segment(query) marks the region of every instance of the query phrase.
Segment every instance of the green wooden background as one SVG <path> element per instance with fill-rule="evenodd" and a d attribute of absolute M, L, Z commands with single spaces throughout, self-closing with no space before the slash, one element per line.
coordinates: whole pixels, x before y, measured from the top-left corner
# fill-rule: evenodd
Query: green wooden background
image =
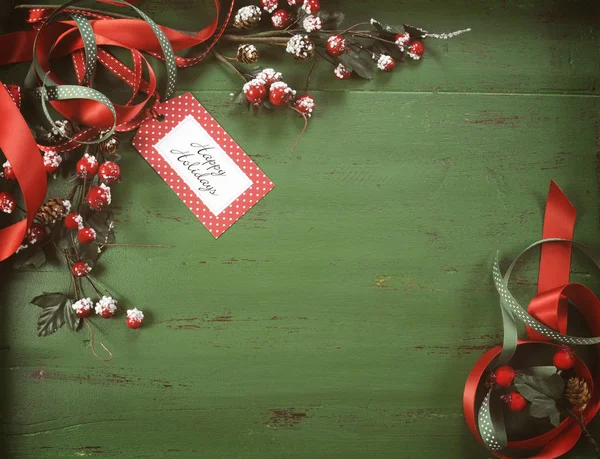
<path fill-rule="evenodd" d="M 349 24 L 374 17 L 395 23 L 409 22 L 440 32 L 472 26 L 474 32 L 448 42 L 429 42 L 427 55 L 371 82 L 334 80 L 328 63 L 318 67 L 311 81 L 318 108 L 296 152 L 289 152 L 303 123 L 292 114 L 251 116 L 230 103 L 230 93 L 241 87 L 237 78 L 213 59 L 181 72 L 178 90 L 192 92 L 277 185 L 275 189 L 219 240 L 215 240 L 127 142 L 123 142 L 123 183 L 114 189 L 120 243 L 172 244 L 173 249 L 109 249 L 96 276 L 115 291 L 125 306 L 144 309 L 147 325 L 138 331 L 127 330 L 122 320 L 94 321 L 97 338 L 113 349 L 115 360 L 104 364 L 91 355 L 87 333 L 62 330 L 46 339 L 36 337 L 37 308 L 27 304 L 36 293 L 68 288 L 70 278 L 58 267 L 14 272 L 3 266 L 0 297 L 0 408 L 2 415 L 0 442 L 3 458 L 114 457 L 141 458 L 280 458 L 491 458 L 471 436 L 463 421 L 461 398 L 465 377 L 481 353 L 501 340 L 500 314 L 489 271 L 497 248 L 509 258 L 541 234 L 543 204 L 550 179 L 555 179 L 579 209 L 577 239 L 598 244 L 598 158 L 600 151 L 600 23 L 598 2 L 555 0 L 416 0 L 367 2 L 322 0 L 325 9 L 346 11 Z M 161 24 L 194 30 L 209 22 L 210 1 L 144 0 L 140 5 Z M 266 49 L 266 62 L 276 64 L 291 85 L 301 86 L 308 68 Z M 536 260 L 532 256 L 518 272 L 518 292 L 525 299 L 535 290 Z M 575 269 L 574 278 L 595 287 L 598 276 L 585 265 Z M 20 81 L 23 66 L 0 69 L 2 81 Z M 594 453 L 582 441 L 568 457 L 589 458 Z"/>

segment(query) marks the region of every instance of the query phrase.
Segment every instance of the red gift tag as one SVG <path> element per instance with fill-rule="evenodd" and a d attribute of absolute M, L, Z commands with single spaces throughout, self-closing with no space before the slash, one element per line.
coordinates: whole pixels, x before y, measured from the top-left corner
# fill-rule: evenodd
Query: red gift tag
<path fill-rule="evenodd" d="M 163 116 L 149 120 L 140 127 L 133 141 L 133 145 L 212 234 L 217 239 L 275 186 L 239 146 L 189 92 L 161 104 L 154 109 Z"/>

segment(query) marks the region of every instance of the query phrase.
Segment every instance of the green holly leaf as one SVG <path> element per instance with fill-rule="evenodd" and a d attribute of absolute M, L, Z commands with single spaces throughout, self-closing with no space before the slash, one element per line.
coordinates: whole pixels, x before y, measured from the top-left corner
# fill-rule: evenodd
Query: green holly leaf
<path fill-rule="evenodd" d="M 31 303 L 40 307 L 42 311 L 38 319 L 38 336 L 46 336 L 55 332 L 66 323 L 72 330 L 76 331 L 81 323 L 81 319 L 76 314 L 72 307 L 72 300 L 62 293 L 54 292 L 56 293 L 46 293 L 34 298 Z"/>
<path fill-rule="evenodd" d="M 352 70 L 356 72 L 356 74 L 365 79 L 373 79 L 374 75 L 374 62 L 372 61 L 370 53 L 363 53 L 362 55 L 353 50 L 350 51 L 339 56 L 339 60 L 348 70 Z"/>
<path fill-rule="evenodd" d="M 553 400 L 557 400 L 560 399 L 564 391 L 564 379 L 558 374 L 554 374 L 548 377 L 538 377 L 520 374 L 515 379 L 514 383 L 517 389 L 528 401 L 532 402 L 536 399 L 543 398 L 549 398 Z"/>
<path fill-rule="evenodd" d="M 539 418 L 543 418 L 548 417 L 551 423 L 556 426 L 560 423 L 560 412 L 556 404 L 556 401 L 548 397 L 541 398 L 537 398 L 531 401 L 530 408 L 530 414 L 534 417 Z"/>
<path fill-rule="evenodd" d="M 338 29 L 343 22 L 345 18 L 344 13 L 340 12 L 334 12 L 330 13 L 326 12 L 321 12 L 317 15 L 322 19 L 322 28 L 326 30 L 333 30 Z"/>
<path fill-rule="evenodd" d="M 32 266 L 38 269 L 44 265 L 46 261 L 46 257 L 42 247 L 38 245 L 35 245 L 20 251 L 15 255 L 15 261 L 13 267 L 16 269 Z"/>

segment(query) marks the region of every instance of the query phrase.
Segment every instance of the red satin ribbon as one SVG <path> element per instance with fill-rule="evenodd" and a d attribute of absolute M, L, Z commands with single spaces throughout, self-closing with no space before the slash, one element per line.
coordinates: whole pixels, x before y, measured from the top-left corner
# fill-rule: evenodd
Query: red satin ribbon
<path fill-rule="evenodd" d="M 132 96 L 125 105 L 114 105 L 117 116 L 116 130 L 121 132 L 135 129 L 150 117 L 148 103 L 152 97 L 155 104 L 159 102 L 154 71 L 141 52 L 146 52 L 162 60 L 162 53 L 155 35 L 144 21 L 137 19 L 116 19 L 110 16 L 79 10 L 73 10 L 88 17 L 96 35 L 96 44 L 114 46 L 129 49 L 132 55 L 133 70 L 126 66 L 107 51 L 99 48 L 98 61 L 132 88 Z M 47 188 L 45 171 L 39 150 L 46 151 L 66 152 L 80 146 L 76 141 L 69 140 L 57 146 L 36 145 L 15 103 L 20 104 L 20 93 L 18 88 L 12 90 L 10 95 L 0 82 L 0 146 L 13 167 L 25 199 L 27 210 L 26 219 L 0 231 L 0 261 L 6 259 L 17 250 L 38 209 L 43 202 Z M 71 21 L 49 23 L 41 33 L 35 51 L 33 45 L 38 30 L 23 31 L 0 36 L 0 65 L 31 61 L 35 52 L 41 65 L 54 81 L 60 84 L 58 77 L 51 72 L 49 60 L 70 54 L 80 85 L 84 67 L 83 44 L 76 25 Z M 52 106 L 67 119 L 88 126 L 73 137 L 78 141 L 89 141 L 96 137 L 101 129 L 112 126 L 112 115 L 105 105 L 89 100 L 67 100 L 63 101 L 51 101 Z M 187 49 L 206 42 L 212 38 L 212 42 L 200 55 L 187 58 L 176 56 L 177 67 L 189 67 L 201 61 L 213 47 L 224 32 L 233 11 L 236 0 L 232 0 L 223 23 L 219 30 L 220 0 L 215 0 L 216 10 L 215 18 L 207 27 L 192 35 L 161 26 L 175 51 Z M 54 10 L 47 8 L 35 8 L 30 10 L 26 21 L 37 29 Z M 132 103 L 140 91 L 145 95 L 140 103 Z M 148 81 L 142 78 L 144 63 L 147 67 Z M 119 6 L 124 5 L 108 0 L 98 0 L 104 3 Z M 139 0 L 128 0 L 133 4 Z"/>
<path fill-rule="evenodd" d="M 600 336 L 600 302 L 594 293 L 582 284 L 569 283 L 571 243 L 553 242 L 543 244 L 540 262 L 538 293 L 529 304 L 528 312 L 546 325 L 565 334 L 567 327 L 568 299 L 575 303 L 584 316 L 593 336 Z M 581 434 L 581 428 L 573 419 L 567 418 L 557 427 L 540 436 L 522 441 L 508 441 L 508 447 L 526 450 L 540 450 L 527 457 L 531 459 L 554 459 L 568 452 L 578 440 Z M 572 239 L 576 213 L 575 208 L 556 184 L 551 182 L 544 219 L 543 238 L 557 238 Z M 483 444 L 477 427 L 475 398 L 478 389 L 482 384 L 490 366 L 501 351 L 501 346 L 497 346 L 484 354 L 474 366 L 468 377 L 463 396 L 463 407 L 467 424 L 474 436 Z M 600 408 L 600 396 L 594 388 L 600 386 L 600 373 L 592 376 L 584 362 L 577 358 L 575 371 L 586 380 L 592 391 L 592 399 L 583 413 L 586 424 L 594 417 Z M 528 335 L 532 341 L 519 341 L 519 346 L 526 346 L 532 344 L 543 344 L 558 347 L 556 344 L 548 343 L 548 338 L 528 328 Z M 500 458 L 511 459 L 511 457 L 498 453 L 491 453 Z"/>
<path fill-rule="evenodd" d="M 8 227 L 0 229 L 0 261 L 4 260 L 13 254 L 21 244 L 28 228 L 32 223 L 37 211 L 44 202 L 47 184 L 46 172 L 36 143 L 27 124 L 21 115 L 18 107 L 8 90 L 0 82 L 0 136 L 0 147 L 13 168 L 24 198 L 27 212 L 26 218 Z"/>

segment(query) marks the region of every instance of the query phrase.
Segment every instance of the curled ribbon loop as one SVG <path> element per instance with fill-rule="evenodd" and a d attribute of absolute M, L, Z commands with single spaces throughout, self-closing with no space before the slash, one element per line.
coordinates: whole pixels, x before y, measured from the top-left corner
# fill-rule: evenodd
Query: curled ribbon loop
<path fill-rule="evenodd" d="M 547 344 L 551 346 L 566 345 L 600 345 L 600 301 L 592 291 L 582 284 L 569 282 L 571 251 L 573 246 L 581 250 L 600 270 L 600 258 L 586 246 L 572 240 L 575 217 L 575 209 L 557 185 L 552 181 L 548 197 L 544 224 L 543 239 L 530 245 L 512 262 L 502 276 L 497 255 L 493 264 L 493 280 L 499 295 L 504 327 L 504 345 L 495 347 L 482 356 L 470 373 L 465 388 L 463 402 L 467 424 L 475 436 L 497 457 L 511 459 L 511 456 L 502 455 L 499 451 L 506 447 L 530 451 L 530 459 L 554 459 L 564 454 L 572 448 L 581 435 L 581 427 L 571 418 L 566 419 L 555 428 L 537 437 L 520 441 L 508 441 L 503 423 L 495 420 L 491 409 L 491 390 L 476 404 L 486 373 L 495 368 L 509 363 L 519 346 Z M 508 289 L 509 278 L 518 260 L 527 252 L 538 246 L 542 247 L 538 288 L 538 292 L 525 310 Z M 583 413 L 586 424 L 594 417 L 600 408 L 600 397 L 594 387 L 600 383 L 600 372 L 592 377 L 589 369 L 583 361 L 576 357 L 575 369 L 578 375 L 586 380 L 593 394 Z M 593 337 L 567 335 L 568 309 L 570 299 L 583 314 Z M 518 322 L 525 323 L 531 341 L 518 341 Z M 534 367 L 541 375 L 549 369 L 545 367 Z"/>

